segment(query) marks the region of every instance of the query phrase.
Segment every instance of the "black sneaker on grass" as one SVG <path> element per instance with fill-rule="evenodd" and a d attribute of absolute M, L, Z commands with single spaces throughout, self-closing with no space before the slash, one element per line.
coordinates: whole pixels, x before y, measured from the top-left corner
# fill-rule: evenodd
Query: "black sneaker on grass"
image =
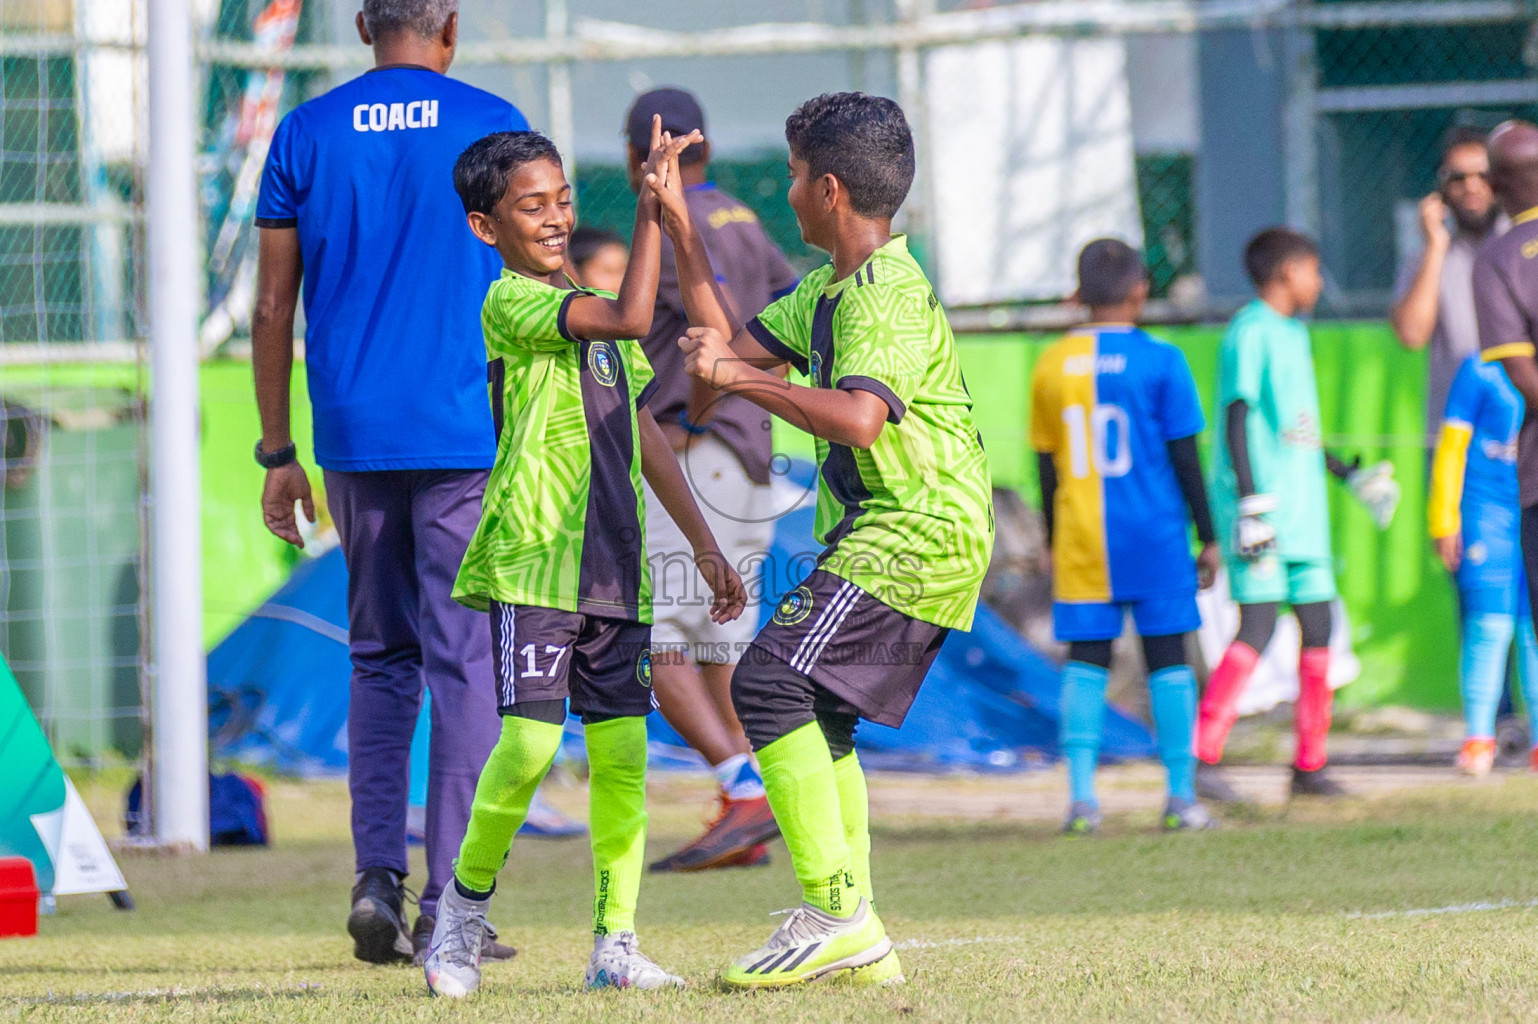
<path fill-rule="evenodd" d="M 435 915 L 422 914 L 418 917 L 412 932 L 412 943 L 414 950 L 413 963 L 418 966 L 423 966 L 430 951 L 432 938 L 436 924 Z M 516 954 L 515 948 L 497 941 L 497 933 L 494 927 L 487 923 L 483 940 L 481 958 L 482 962 L 500 962 L 512 959 Z"/>
<path fill-rule="evenodd" d="M 1216 765 L 1210 765 L 1203 762 L 1198 762 L 1195 774 L 1195 789 L 1199 799 L 1222 804 L 1245 804 L 1249 801 L 1227 781 L 1222 770 Z"/>
<path fill-rule="evenodd" d="M 1324 766 L 1310 772 L 1294 766 L 1292 776 L 1290 790 L 1292 796 L 1335 798 L 1349 795 L 1347 790 L 1338 783 Z"/>
<path fill-rule="evenodd" d="M 403 906 L 404 896 L 403 886 L 395 874 L 387 868 L 375 867 L 364 870 L 352 890 L 352 909 L 347 921 L 347 929 L 355 944 L 355 958 L 377 964 L 408 963 L 413 957 L 412 939 L 405 929 Z"/>

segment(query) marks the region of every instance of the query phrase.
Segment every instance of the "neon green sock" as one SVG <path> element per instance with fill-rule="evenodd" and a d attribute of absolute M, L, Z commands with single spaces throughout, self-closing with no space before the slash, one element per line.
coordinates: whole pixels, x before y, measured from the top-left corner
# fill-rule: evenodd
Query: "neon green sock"
<path fill-rule="evenodd" d="M 837 781 L 829 748 L 818 724 L 812 721 L 757 751 L 765 789 L 790 853 L 806 902 L 838 916 L 852 916 L 858 907 L 859 891 L 850 873 L 850 851 L 846 842 Z"/>
<path fill-rule="evenodd" d="M 833 769 L 837 787 L 844 834 L 850 860 L 850 872 L 859 891 L 873 907 L 874 899 L 870 868 L 871 840 L 869 830 L 869 814 L 867 785 L 857 754 L 851 751 L 848 755 L 834 762 Z"/>
<path fill-rule="evenodd" d="M 648 745 L 644 717 L 623 717 L 584 726 L 590 769 L 590 828 L 595 877 L 594 932 L 599 935 L 635 930 L 635 915 L 643 866 L 647 816 L 645 808 L 645 784 Z"/>
<path fill-rule="evenodd" d="M 468 826 L 455 865 L 455 876 L 464 888 L 477 892 L 490 892 L 510 849 L 513 837 L 525 820 L 536 789 L 553 762 L 562 734 L 562 726 L 513 716 L 503 718 L 501 735 L 479 776 Z"/>

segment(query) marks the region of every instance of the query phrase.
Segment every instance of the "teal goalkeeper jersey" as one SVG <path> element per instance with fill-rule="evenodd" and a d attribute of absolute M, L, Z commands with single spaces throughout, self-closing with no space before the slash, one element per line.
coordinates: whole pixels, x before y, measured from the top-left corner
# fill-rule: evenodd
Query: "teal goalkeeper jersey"
<path fill-rule="evenodd" d="M 644 547 L 644 511 L 637 415 L 655 389 L 651 369 L 637 341 L 587 341 L 573 336 L 565 320 L 571 300 L 587 291 L 560 289 L 506 270 L 488 291 L 481 313 L 498 450 L 483 499 L 482 517 L 463 560 L 453 592 L 457 601 L 484 611 L 492 600 L 651 623 L 651 580 Z"/>
<path fill-rule="evenodd" d="M 887 424 L 870 449 L 856 449 L 815 439 L 819 466 L 816 534 L 826 546 L 819 567 L 850 582 L 905 615 L 944 627 L 970 628 L 992 548 L 994 531 L 990 476 L 949 324 L 924 274 L 899 234 L 844 280 L 834 281 L 831 264 L 810 272 L 793 293 L 775 302 L 747 325 L 760 344 L 807 375 L 812 387 L 870 391 L 888 406 Z"/>
<path fill-rule="evenodd" d="M 1277 530 L 1277 554 L 1282 561 L 1305 561 L 1331 558 L 1331 547 L 1318 395 L 1308 329 L 1300 320 L 1280 314 L 1258 298 L 1241 309 L 1230 322 L 1221 347 L 1220 388 L 1216 420 L 1220 427 L 1215 460 L 1213 514 L 1227 551 L 1233 551 L 1232 533 L 1237 517 L 1237 485 L 1224 435 L 1227 407 L 1238 399 L 1248 404 L 1247 443 L 1256 493 L 1274 496 L 1279 507 L 1267 517 Z"/>

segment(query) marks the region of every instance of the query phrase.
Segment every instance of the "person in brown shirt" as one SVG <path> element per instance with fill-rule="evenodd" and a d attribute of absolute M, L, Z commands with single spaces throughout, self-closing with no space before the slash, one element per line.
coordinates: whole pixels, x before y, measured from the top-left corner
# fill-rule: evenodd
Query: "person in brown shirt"
<path fill-rule="evenodd" d="M 1512 222 L 1511 230 L 1483 246 L 1474 264 L 1474 298 L 1483 360 L 1500 362 L 1527 406 L 1518 441 L 1518 465 L 1521 543 L 1530 596 L 1538 573 L 1538 421 L 1533 412 L 1538 409 L 1538 260 L 1538 126 L 1522 121 L 1509 121 L 1493 130 L 1489 142 L 1492 187 Z"/>
<path fill-rule="evenodd" d="M 767 863 L 764 842 L 778 832 L 745 736 L 731 703 L 731 672 L 754 635 L 758 623 L 751 614 L 724 626 L 711 622 L 709 595 L 699 592 L 687 542 L 648 493 L 646 540 L 653 581 L 653 689 L 662 715 L 711 765 L 720 785 L 720 813 L 701 837 L 650 867 L 656 871 L 683 871 Z M 697 501 L 728 560 L 749 580 L 761 569 L 773 539 L 774 519 L 789 508 L 776 507 L 771 495 L 771 416 L 742 396 L 723 395 L 687 376 L 678 340 L 688 329 L 671 242 L 665 238 L 657 301 L 651 332 L 640 342 L 656 374 L 657 390 L 649 406 L 675 448 Z M 799 276 L 749 208 L 716 186 L 708 177 L 709 133 L 704 143 L 685 150 L 679 160 L 691 217 L 699 229 L 725 298 L 744 321 L 796 286 Z M 662 117 L 663 128 L 677 136 L 705 128 L 704 113 L 692 93 L 664 87 L 638 96 L 627 117 L 627 153 L 631 187 L 638 191 L 654 114 Z"/>

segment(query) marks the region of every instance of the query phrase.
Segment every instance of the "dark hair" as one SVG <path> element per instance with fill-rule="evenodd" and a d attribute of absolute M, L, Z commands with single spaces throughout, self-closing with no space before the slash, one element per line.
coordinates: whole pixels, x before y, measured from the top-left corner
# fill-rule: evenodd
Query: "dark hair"
<path fill-rule="evenodd" d="M 1301 258 L 1318 258 L 1319 252 L 1317 244 L 1306 235 L 1287 227 L 1273 227 L 1260 231 L 1246 245 L 1244 251 L 1244 263 L 1246 271 L 1254 285 L 1259 288 L 1274 280 L 1284 265 L 1290 261 Z"/>
<path fill-rule="evenodd" d="M 1439 168 L 1445 164 L 1452 150 L 1467 146 L 1476 145 L 1483 148 L 1488 146 L 1488 131 L 1471 124 L 1455 124 L 1442 135 L 1440 142 Z"/>
<path fill-rule="evenodd" d="M 915 177 L 915 156 L 912 134 L 899 104 L 889 99 L 856 92 L 823 94 L 805 102 L 786 120 L 785 135 L 792 155 L 807 162 L 812 176 L 834 175 L 848 192 L 853 211 L 867 217 L 889 218 L 895 215 L 905 199 Z"/>
<path fill-rule="evenodd" d="M 486 136 L 467 146 L 454 165 L 454 184 L 466 212 L 489 214 L 506 193 L 511 176 L 522 165 L 543 159 L 562 167 L 560 154 L 552 141 L 535 131 L 501 131 Z"/>
<path fill-rule="evenodd" d="M 591 259 L 603 248 L 610 245 L 617 245 L 623 248 L 627 245 L 622 236 L 612 231 L 593 227 L 581 226 L 573 229 L 568 242 L 568 252 L 573 262 L 579 266 Z"/>
<path fill-rule="evenodd" d="M 1078 258 L 1078 289 L 1080 301 L 1087 305 L 1096 306 L 1112 305 L 1126 301 L 1138 284 L 1148 279 L 1147 270 L 1138 251 L 1123 241 L 1113 238 L 1101 238 L 1092 241 L 1083 248 Z"/>

